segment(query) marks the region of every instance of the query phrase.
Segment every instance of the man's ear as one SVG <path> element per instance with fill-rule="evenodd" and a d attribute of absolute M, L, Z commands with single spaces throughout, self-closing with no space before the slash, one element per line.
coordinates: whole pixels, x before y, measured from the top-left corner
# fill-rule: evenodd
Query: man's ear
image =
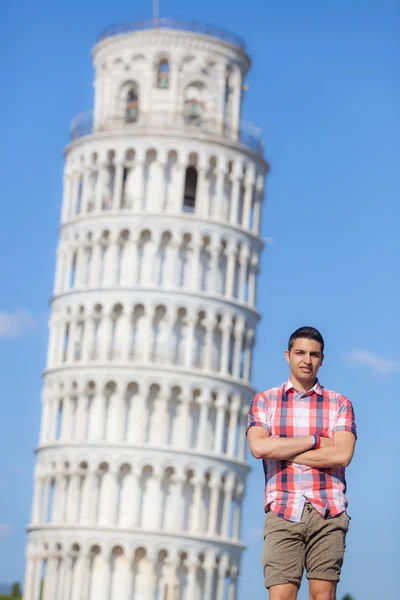
<path fill-rule="evenodd" d="M 290 363 L 289 354 L 290 354 L 289 350 L 286 350 L 285 352 L 285 356 L 287 363 Z"/>
<path fill-rule="evenodd" d="M 322 354 L 321 358 L 321 362 L 320 366 L 324 365 L 323 364 L 324 358 L 324 354 Z"/>

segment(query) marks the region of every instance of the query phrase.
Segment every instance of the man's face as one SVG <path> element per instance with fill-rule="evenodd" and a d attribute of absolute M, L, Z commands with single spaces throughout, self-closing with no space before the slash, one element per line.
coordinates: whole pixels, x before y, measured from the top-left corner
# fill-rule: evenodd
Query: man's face
<path fill-rule="evenodd" d="M 290 366 L 291 374 L 299 381 L 303 382 L 314 381 L 316 378 L 320 367 L 323 361 L 323 356 L 320 343 L 313 340 L 302 338 L 300 338 L 295 340 L 290 352 L 286 349 L 286 359 Z"/>

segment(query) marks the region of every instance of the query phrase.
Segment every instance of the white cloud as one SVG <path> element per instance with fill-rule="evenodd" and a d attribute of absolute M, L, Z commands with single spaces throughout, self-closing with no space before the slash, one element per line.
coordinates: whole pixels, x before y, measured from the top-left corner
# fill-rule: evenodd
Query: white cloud
<path fill-rule="evenodd" d="M 382 358 L 371 352 L 358 350 L 353 350 L 349 353 L 345 353 L 343 356 L 344 360 L 350 364 L 354 365 L 365 366 L 378 373 L 384 374 L 397 371 L 400 372 L 400 360 L 395 360 Z"/>
<path fill-rule="evenodd" d="M 0 522 L 0 537 L 9 537 L 13 535 L 14 533 L 14 529 L 11 525 L 7 524 L 1 524 Z"/>
<path fill-rule="evenodd" d="M 25 310 L 21 310 L 14 313 L 0 312 L 0 338 L 12 337 L 16 337 L 21 335 L 35 326 L 35 320 L 29 312 Z"/>

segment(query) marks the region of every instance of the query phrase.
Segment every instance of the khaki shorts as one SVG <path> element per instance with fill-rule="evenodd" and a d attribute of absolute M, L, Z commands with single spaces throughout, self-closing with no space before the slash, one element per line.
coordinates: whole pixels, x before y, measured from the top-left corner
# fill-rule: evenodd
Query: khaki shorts
<path fill-rule="evenodd" d="M 279 517 L 271 511 L 266 514 L 264 528 L 264 546 L 262 556 L 266 587 L 291 583 L 299 587 L 302 579 L 304 568 L 306 568 L 307 578 L 338 582 L 344 557 L 346 535 L 349 527 L 350 518 L 345 511 L 332 519 L 324 519 L 310 504 L 306 503 L 300 523 L 292 522 Z"/>

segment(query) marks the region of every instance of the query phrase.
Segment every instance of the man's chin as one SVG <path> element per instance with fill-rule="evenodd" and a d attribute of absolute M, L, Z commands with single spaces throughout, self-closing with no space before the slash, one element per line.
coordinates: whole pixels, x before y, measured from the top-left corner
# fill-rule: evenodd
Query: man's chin
<path fill-rule="evenodd" d="M 299 380 L 309 382 L 315 380 L 316 378 L 315 374 L 312 372 L 308 373 L 301 371 L 300 372 L 297 376 Z"/>

